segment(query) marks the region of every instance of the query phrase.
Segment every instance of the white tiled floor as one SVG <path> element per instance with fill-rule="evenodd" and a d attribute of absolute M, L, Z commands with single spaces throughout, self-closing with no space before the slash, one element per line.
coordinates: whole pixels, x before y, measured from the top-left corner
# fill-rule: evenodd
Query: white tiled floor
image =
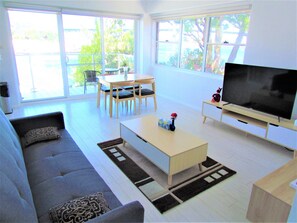
<path fill-rule="evenodd" d="M 14 109 L 14 113 L 8 117 L 12 118 L 56 111 L 62 111 L 65 117 L 66 127 L 82 150 L 122 203 L 127 203 L 134 200 L 139 200 L 145 208 L 145 222 L 246 222 L 246 214 L 253 182 L 273 171 L 292 159 L 293 154 L 282 147 L 256 137 L 244 133 L 235 129 L 211 120 L 207 119 L 205 124 L 202 124 L 203 118 L 199 109 L 194 110 L 172 101 L 158 97 L 158 111 L 154 112 L 153 100 L 149 100 L 147 108 L 143 103 L 142 114 L 134 114 L 125 110 L 120 110 L 119 119 L 110 118 L 102 103 L 100 108 L 96 108 L 96 97 L 72 100 L 60 100 L 43 103 L 36 103 Z M 164 118 L 169 117 L 172 112 L 178 113 L 176 128 L 182 128 L 208 141 L 208 155 L 236 171 L 237 174 L 223 182 L 165 213 L 161 214 L 107 157 L 98 147 L 96 143 L 119 137 L 119 125 L 120 121 L 142 116 L 148 114 L 153 114 Z"/>

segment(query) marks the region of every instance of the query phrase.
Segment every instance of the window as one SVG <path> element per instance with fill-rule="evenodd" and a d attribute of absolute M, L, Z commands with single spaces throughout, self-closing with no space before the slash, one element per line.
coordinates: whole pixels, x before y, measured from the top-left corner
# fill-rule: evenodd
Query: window
<path fill-rule="evenodd" d="M 183 68 L 198 71 L 203 71 L 203 67 L 202 66 L 203 62 L 204 48 L 206 36 L 207 36 L 206 31 L 206 18 L 199 18 L 195 19 L 185 20 L 183 22 L 183 33 L 181 57 L 181 62 L 180 67 Z"/>
<path fill-rule="evenodd" d="M 217 17 L 212 17 L 210 23 L 210 27 L 209 38 L 207 46 L 207 55 L 205 71 L 211 73 L 224 74 L 224 67 L 226 62 L 230 62 L 241 63 L 243 62 L 244 53 L 247 40 L 247 31 L 249 23 L 249 16 L 241 14 L 235 15 L 228 15 Z"/>
<path fill-rule="evenodd" d="M 161 21 L 157 23 L 157 48 L 156 63 L 196 71 L 220 74 L 224 74 L 224 67 L 226 62 L 242 63 L 247 39 L 247 33 L 249 22 L 249 14 L 233 14 L 229 15 L 225 15 L 212 17 L 202 17 L 180 20 Z"/>
<path fill-rule="evenodd" d="M 157 59 L 157 63 L 176 67 L 178 64 L 178 60 L 179 48 L 180 38 L 181 22 L 179 21 L 165 21 L 163 22 L 159 22 L 158 24 L 157 45 L 157 54 L 158 52 Z"/>

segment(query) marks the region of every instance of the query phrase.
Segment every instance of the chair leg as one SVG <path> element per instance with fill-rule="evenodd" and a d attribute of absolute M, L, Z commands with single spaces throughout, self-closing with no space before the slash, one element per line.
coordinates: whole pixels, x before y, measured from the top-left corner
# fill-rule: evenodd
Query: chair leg
<path fill-rule="evenodd" d="M 118 104 L 119 104 L 117 100 L 116 105 L 116 118 L 118 118 Z"/>
<path fill-rule="evenodd" d="M 105 109 L 106 111 L 107 98 L 107 93 L 105 91 L 104 93 L 105 103 L 104 101 L 105 105 Z"/>
<path fill-rule="evenodd" d="M 134 109 L 134 114 L 136 114 L 136 99 L 134 98 L 133 100 L 134 104 L 134 108 L 133 111 Z M 132 101 L 131 100 L 131 102 L 132 102 Z"/>
<path fill-rule="evenodd" d="M 139 114 L 141 114 L 141 98 L 138 97 L 138 103 L 139 101 L 138 110 Z M 136 105 L 135 104 L 135 106 L 136 106 Z"/>
<path fill-rule="evenodd" d="M 84 95 L 86 92 L 86 82 L 84 82 Z"/>
<path fill-rule="evenodd" d="M 157 105 L 156 96 L 154 94 L 154 102 L 155 112 L 157 109 Z"/>
<path fill-rule="evenodd" d="M 100 103 L 101 99 L 100 101 L 101 94 L 100 90 L 98 90 L 97 95 L 97 107 L 100 107 Z"/>

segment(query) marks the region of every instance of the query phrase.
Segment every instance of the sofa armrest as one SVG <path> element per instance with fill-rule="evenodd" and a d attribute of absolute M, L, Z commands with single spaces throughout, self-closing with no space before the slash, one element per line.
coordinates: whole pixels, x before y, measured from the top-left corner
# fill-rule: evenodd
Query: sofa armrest
<path fill-rule="evenodd" d="M 142 205 L 141 205 L 139 201 L 134 201 L 122 206 L 121 206 L 110 211 L 102 215 L 88 221 L 86 222 L 89 223 L 109 222 L 116 222 L 114 223 L 125 222 L 132 222 L 136 223 L 144 222 L 144 209 Z"/>
<path fill-rule="evenodd" d="M 10 121 L 18 135 L 21 137 L 25 135 L 29 130 L 39 128 L 51 126 L 58 127 L 58 129 L 64 129 L 65 127 L 63 113 L 61 112 L 52 112 L 54 113 L 50 113 L 32 116 L 14 119 L 10 120 Z"/>

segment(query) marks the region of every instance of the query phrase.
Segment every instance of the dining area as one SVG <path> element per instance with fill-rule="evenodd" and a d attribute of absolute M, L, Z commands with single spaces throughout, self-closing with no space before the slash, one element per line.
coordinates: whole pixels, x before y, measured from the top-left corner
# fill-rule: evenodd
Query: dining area
<path fill-rule="evenodd" d="M 109 116 L 119 118 L 119 105 L 124 109 L 129 110 L 135 114 L 140 114 L 142 106 L 143 100 L 145 100 L 145 104 L 147 107 L 148 100 L 150 97 L 154 104 L 154 109 L 156 112 L 157 108 L 156 89 L 154 76 L 145 74 L 127 73 L 120 73 L 112 74 L 108 73 L 99 75 L 97 81 L 98 86 L 97 95 L 97 108 L 99 108 L 104 101 L 104 110 L 109 113 Z M 102 103 L 102 98 L 104 100 Z"/>

